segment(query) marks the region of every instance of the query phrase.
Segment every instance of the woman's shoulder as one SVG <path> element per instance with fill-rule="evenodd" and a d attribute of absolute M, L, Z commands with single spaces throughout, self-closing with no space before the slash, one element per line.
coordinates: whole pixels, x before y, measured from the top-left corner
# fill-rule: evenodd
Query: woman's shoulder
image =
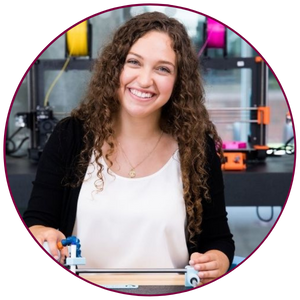
<path fill-rule="evenodd" d="M 53 132 L 52 132 L 46 145 L 47 148 L 51 147 L 58 147 L 62 148 L 72 146 L 74 146 L 74 144 L 81 144 L 83 139 L 84 133 L 84 131 L 83 122 L 81 121 L 77 118 L 69 116 L 58 121 L 58 122 L 54 128 Z"/>
<path fill-rule="evenodd" d="M 76 117 L 72 116 L 68 116 L 58 121 L 56 128 L 61 129 L 69 129 L 69 130 L 78 128 L 82 128 L 83 126 L 83 121 L 79 119 Z"/>
<path fill-rule="evenodd" d="M 83 134 L 83 122 L 77 118 L 72 116 L 69 116 L 59 120 L 54 129 L 53 134 L 56 134 L 61 136 L 70 137 L 74 135 L 72 134 L 80 135 L 81 138 Z"/>

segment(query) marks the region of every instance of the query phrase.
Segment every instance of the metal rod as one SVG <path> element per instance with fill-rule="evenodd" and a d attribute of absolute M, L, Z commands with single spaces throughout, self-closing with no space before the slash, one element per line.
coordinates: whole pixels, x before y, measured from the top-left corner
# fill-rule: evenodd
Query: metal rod
<path fill-rule="evenodd" d="M 215 108 L 209 108 L 208 106 L 207 110 L 210 111 L 244 111 L 242 110 L 247 111 L 259 110 L 258 109 L 257 107 L 231 107 Z"/>
<path fill-rule="evenodd" d="M 220 124 L 229 123 L 239 122 L 240 123 L 257 123 L 258 120 L 215 120 L 212 118 L 213 123 L 219 124 L 220 122 Z"/>
<path fill-rule="evenodd" d="M 233 110 L 222 110 L 217 109 L 215 110 L 208 110 L 210 114 L 234 114 L 239 115 L 241 114 L 248 115 L 250 111 L 248 110 L 249 111 Z"/>
<path fill-rule="evenodd" d="M 185 273 L 188 271 L 185 269 L 179 269 L 165 268 L 159 269 L 161 268 L 155 269 L 156 268 L 150 269 L 144 269 L 140 268 L 132 269 L 104 269 L 86 268 L 88 269 L 83 268 L 79 268 L 74 271 L 78 274 L 83 273 Z"/>

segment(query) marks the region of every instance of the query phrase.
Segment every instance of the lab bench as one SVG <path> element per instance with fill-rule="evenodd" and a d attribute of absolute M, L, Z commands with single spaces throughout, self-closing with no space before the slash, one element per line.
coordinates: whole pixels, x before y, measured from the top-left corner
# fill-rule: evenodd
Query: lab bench
<path fill-rule="evenodd" d="M 269 157 L 262 161 L 248 164 L 246 171 L 223 171 L 225 191 L 226 206 L 276 206 L 283 207 L 288 197 L 292 182 L 294 167 L 294 155 L 284 155 L 279 157 L 275 156 Z M 9 188 L 15 205 L 21 214 L 27 206 L 36 172 L 37 164 L 30 161 L 26 158 L 14 158 L 7 156 L 5 164 Z"/>

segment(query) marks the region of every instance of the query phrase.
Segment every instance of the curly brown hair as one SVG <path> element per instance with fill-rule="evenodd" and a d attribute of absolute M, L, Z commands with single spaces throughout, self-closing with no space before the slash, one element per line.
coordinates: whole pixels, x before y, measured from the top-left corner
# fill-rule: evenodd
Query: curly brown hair
<path fill-rule="evenodd" d="M 119 103 L 116 93 L 120 84 L 119 78 L 129 50 L 136 41 L 150 31 L 157 31 L 167 33 L 172 41 L 173 49 L 176 53 L 178 72 L 173 92 L 169 100 L 162 109 L 160 126 L 163 131 L 173 136 L 177 141 L 179 150 L 183 187 L 183 194 L 186 206 L 187 222 L 187 230 L 190 241 L 201 232 L 202 212 L 202 200 L 210 199 L 207 181 L 209 175 L 206 167 L 207 137 L 208 133 L 215 141 L 217 149 L 221 149 L 221 141 L 214 126 L 210 121 L 208 113 L 204 105 L 204 89 L 199 70 L 199 62 L 195 50 L 184 26 L 177 20 L 158 12 L 152 12 L 139 15 L 131 19 L 118 29 L 114 35 L 111 42 L 105 47 L 95 62 L 92 78 L 85 98 L 78 108 L 72 111 L 72 115 L 83 122 L 85 135 L 84 140 L 85 146 L 80 155 L 77 165 L 77 185 L 82 182 L 93 150 L 95 149 L 97 154 L 96 161 L 102 156 L 102 146 L 106 141 L 110 148 L 105 158 L 112 163 L 109 159 L 115 149 L 113 120 L 119 109 Z M 100 163 L 96 186 L 100 191 L 104 184 L 102 175 L 103 167 Z"/>

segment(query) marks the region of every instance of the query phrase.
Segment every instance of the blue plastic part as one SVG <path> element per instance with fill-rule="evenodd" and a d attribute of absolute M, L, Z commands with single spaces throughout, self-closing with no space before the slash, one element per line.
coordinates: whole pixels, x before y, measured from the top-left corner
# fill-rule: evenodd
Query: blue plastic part
<path fill-rule="evenodd" d="M 185 278 L 185 287 L 193 287 L 197 286 L 200 282 L 200 278 L 198 276 L 198 271 L 196 270 L 191 266 L 188 265 L 184 268 L 186 269 Z"/>
<path fill-rule="evenodd" d="M 85 265 L 86 263 L 86 259 L 82 257 L 78 257 L 74 258 L 67 258 L 66 261 L 66 265 Z"/>
<path fill-rule="evenodd" d="M 73 236 L 70 236 L 65 239 L 61 240 L 61 244 L 65 247 L 65 246 L 76 245 L 76 255 L 77 257 L 81 257 L 81 246 L 80 241 L 77 237 Z"/>

